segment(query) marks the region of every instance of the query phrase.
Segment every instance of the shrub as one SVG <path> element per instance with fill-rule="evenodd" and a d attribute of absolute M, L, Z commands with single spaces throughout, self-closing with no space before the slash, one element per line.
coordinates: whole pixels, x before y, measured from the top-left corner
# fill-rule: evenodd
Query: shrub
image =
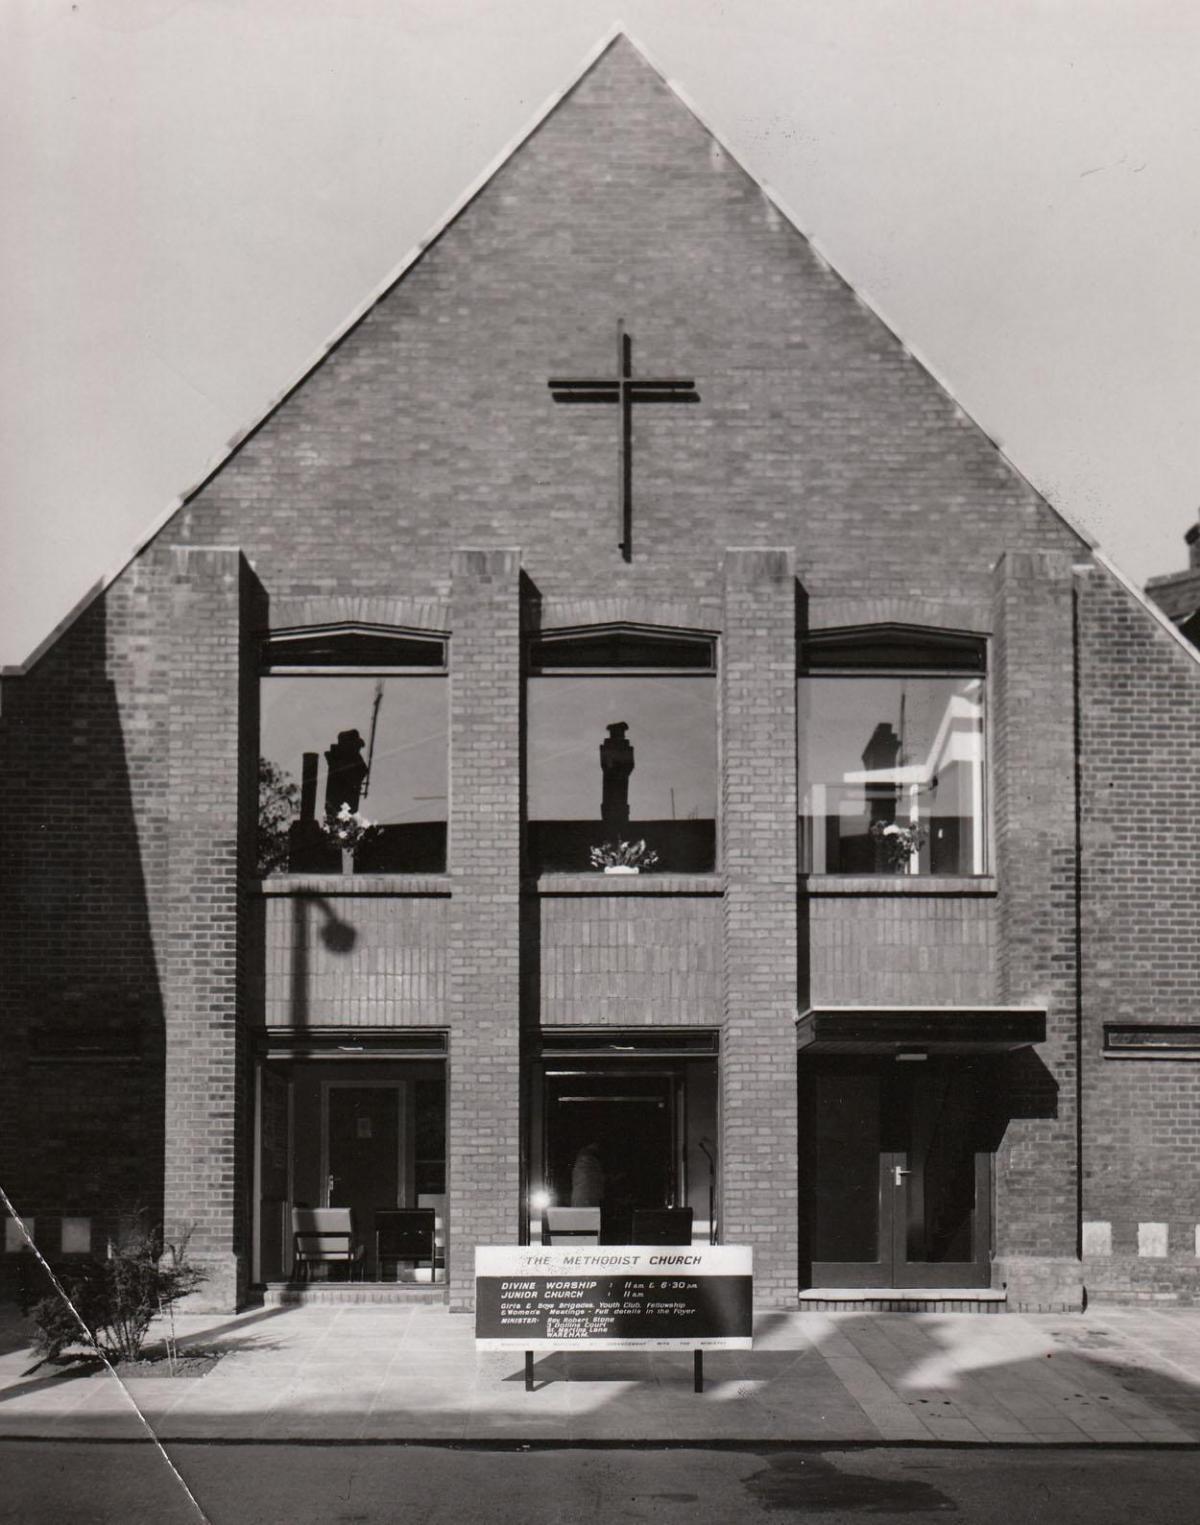
<path fill-rule="evenodd" d="M 83 1343 L 82 1322 L 96 1347 L 109 1361 L 137 1360 L 152 1321 L 202 1285 L 208 1274 L 188 1261 L 186 1239 L 178 1245 L 165 1244 L 161 1231 L 138 1227 L 118 1245 L 112 1245 L 106 1258 L 92 1260 L 64 1272 L 60 1279 L 69 1303 L 56 1292 L 37 1301 L 29 1311 L 38 1331 L 37 1341 L 47 1358 L 54 1358 L 71 1345 Z"/>

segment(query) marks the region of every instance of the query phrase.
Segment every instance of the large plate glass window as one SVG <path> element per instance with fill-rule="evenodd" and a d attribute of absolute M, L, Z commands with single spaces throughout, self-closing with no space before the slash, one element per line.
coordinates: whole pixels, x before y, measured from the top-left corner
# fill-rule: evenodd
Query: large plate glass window
<path fill-rule="evenodd" d="M 530 643 L 527 694 L 527 807 L 530 855 L 536 871 L 590 871 L 600 866 L 594 848 L 615 859 L 624 843 L 643 871 L 705 872 L 714 868 L 717 784 L 715 636 L 655 628 L 610 626 L 544 634 Z"/>
<path fill-rule="evenodd" d="M 440 872 L 446 866 L 447 778 L 446 637 L 356 624 L 321 629 L 273 632 L 261 649 L 258 872 Z"/>
<path fill-rule="evenodd" d="M 883 875 L 982 875 L 987 869 L 985 822 L 986 759 L 985 754 L 986 642 L 977 636 L 896 626 L 816 633 L 803 642 L 797 702 L 801 853 L 805 872 Z"/>

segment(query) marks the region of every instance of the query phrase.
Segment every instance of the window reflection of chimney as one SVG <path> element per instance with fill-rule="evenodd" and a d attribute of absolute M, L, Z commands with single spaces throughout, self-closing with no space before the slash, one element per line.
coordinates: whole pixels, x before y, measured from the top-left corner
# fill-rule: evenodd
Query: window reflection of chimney
<path fill-rule="evenodd" d="M 302 754 L 301 789 L 299 819 L 303 825 L 315 820 L 316 808 L 318 764 L 319 760 L 317 752 L 306 752 Z"/>
<path fill-rule="evenodd" d="M 310 858 L 311 850 L 320 839 L 320 832 L 316 819 L 316 808 L 319 755 L 314 752 L 304 752 L 301 761 L 301 784 L 298 816 L 289 829 L 288 838 L 289 846 L 288 869 L 294 872 L 311 870 L 314 866 Z"/>
<path fill-rule="evenodd" d="M 608 735 L 599 748 L 602 773 L 602 792 L 601 819 L 605 827 L 618 832 L 629 824 L 630 810 L 628 797 L 630 776 L 634 767 L 634 748 L 627 738 L 628 725 L 625 721 L 607 724 Z"/>
<path fill-rule="evenodd" d="M 898 782 L 893 775 L 899 763 L 901 744 L 900 737 L 889 722 L 884 721 L 877 724 L 862 754 L 862 760 L 868 775 L 876 774 L 876 781 L 867 781 L 864 792 L 869 806 L 870 825 L 895 821 L 899 794 Z"/>
<path fill-rule="evenodd" d="M 862 760 L 865 768 L 869 771 L 880 771 L 894 769 L 898 762 L 900 750 L 900 738 L 889 722 L 884 721 L 877 724 L 867 745 L 862 754 Z"/>

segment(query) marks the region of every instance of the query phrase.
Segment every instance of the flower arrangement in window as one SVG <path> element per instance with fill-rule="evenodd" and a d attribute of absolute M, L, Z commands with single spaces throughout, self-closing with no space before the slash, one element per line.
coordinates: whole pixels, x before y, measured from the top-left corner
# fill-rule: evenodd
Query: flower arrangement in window
<path fill-rule="evenodd" d="M 658 862 L 658 854 L 652 849 L 648 849 L 644 840 L 633 842 L 621 840 L 591 847 L 589 856 L 593 868 L 607 872 L 637 872 L 644 868 L 650 868 Z"/>
<path fill-rule="evenodd" d="M 336 813 L 329 811 L 321 825 L 321 830 L 327 841 L 342 852 L 344 866 L 348 857 L 352 860 L 355 852 L 378 836 L 381 828 L 359 811 L 352 810 L 348 802 L 343 802 Z"/>
<path fill-rule="evenodd" d="M 870 835 L 880 844 L 885 861 L 894 871 L 907 872 L 911 869 L 913 856 L 919 852 L 928 838 L 928 827 L 916 821 L 906 823 L 875 821 L 870 828 Z"/>

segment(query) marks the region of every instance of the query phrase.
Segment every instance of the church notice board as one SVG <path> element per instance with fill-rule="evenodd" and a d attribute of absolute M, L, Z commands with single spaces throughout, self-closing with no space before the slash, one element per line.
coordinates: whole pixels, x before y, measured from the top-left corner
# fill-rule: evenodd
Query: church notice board
<path fill-rule="evenodd" d="M 483 1349 L 551 1350 L 569 1346 L 598 1350 L 645 1349 L 750 1349 L 752 1345 L 752 1249 L 747 1246 L 599 1246 L 578 1247 L 476 1247 L 476 1344 Z"/>

